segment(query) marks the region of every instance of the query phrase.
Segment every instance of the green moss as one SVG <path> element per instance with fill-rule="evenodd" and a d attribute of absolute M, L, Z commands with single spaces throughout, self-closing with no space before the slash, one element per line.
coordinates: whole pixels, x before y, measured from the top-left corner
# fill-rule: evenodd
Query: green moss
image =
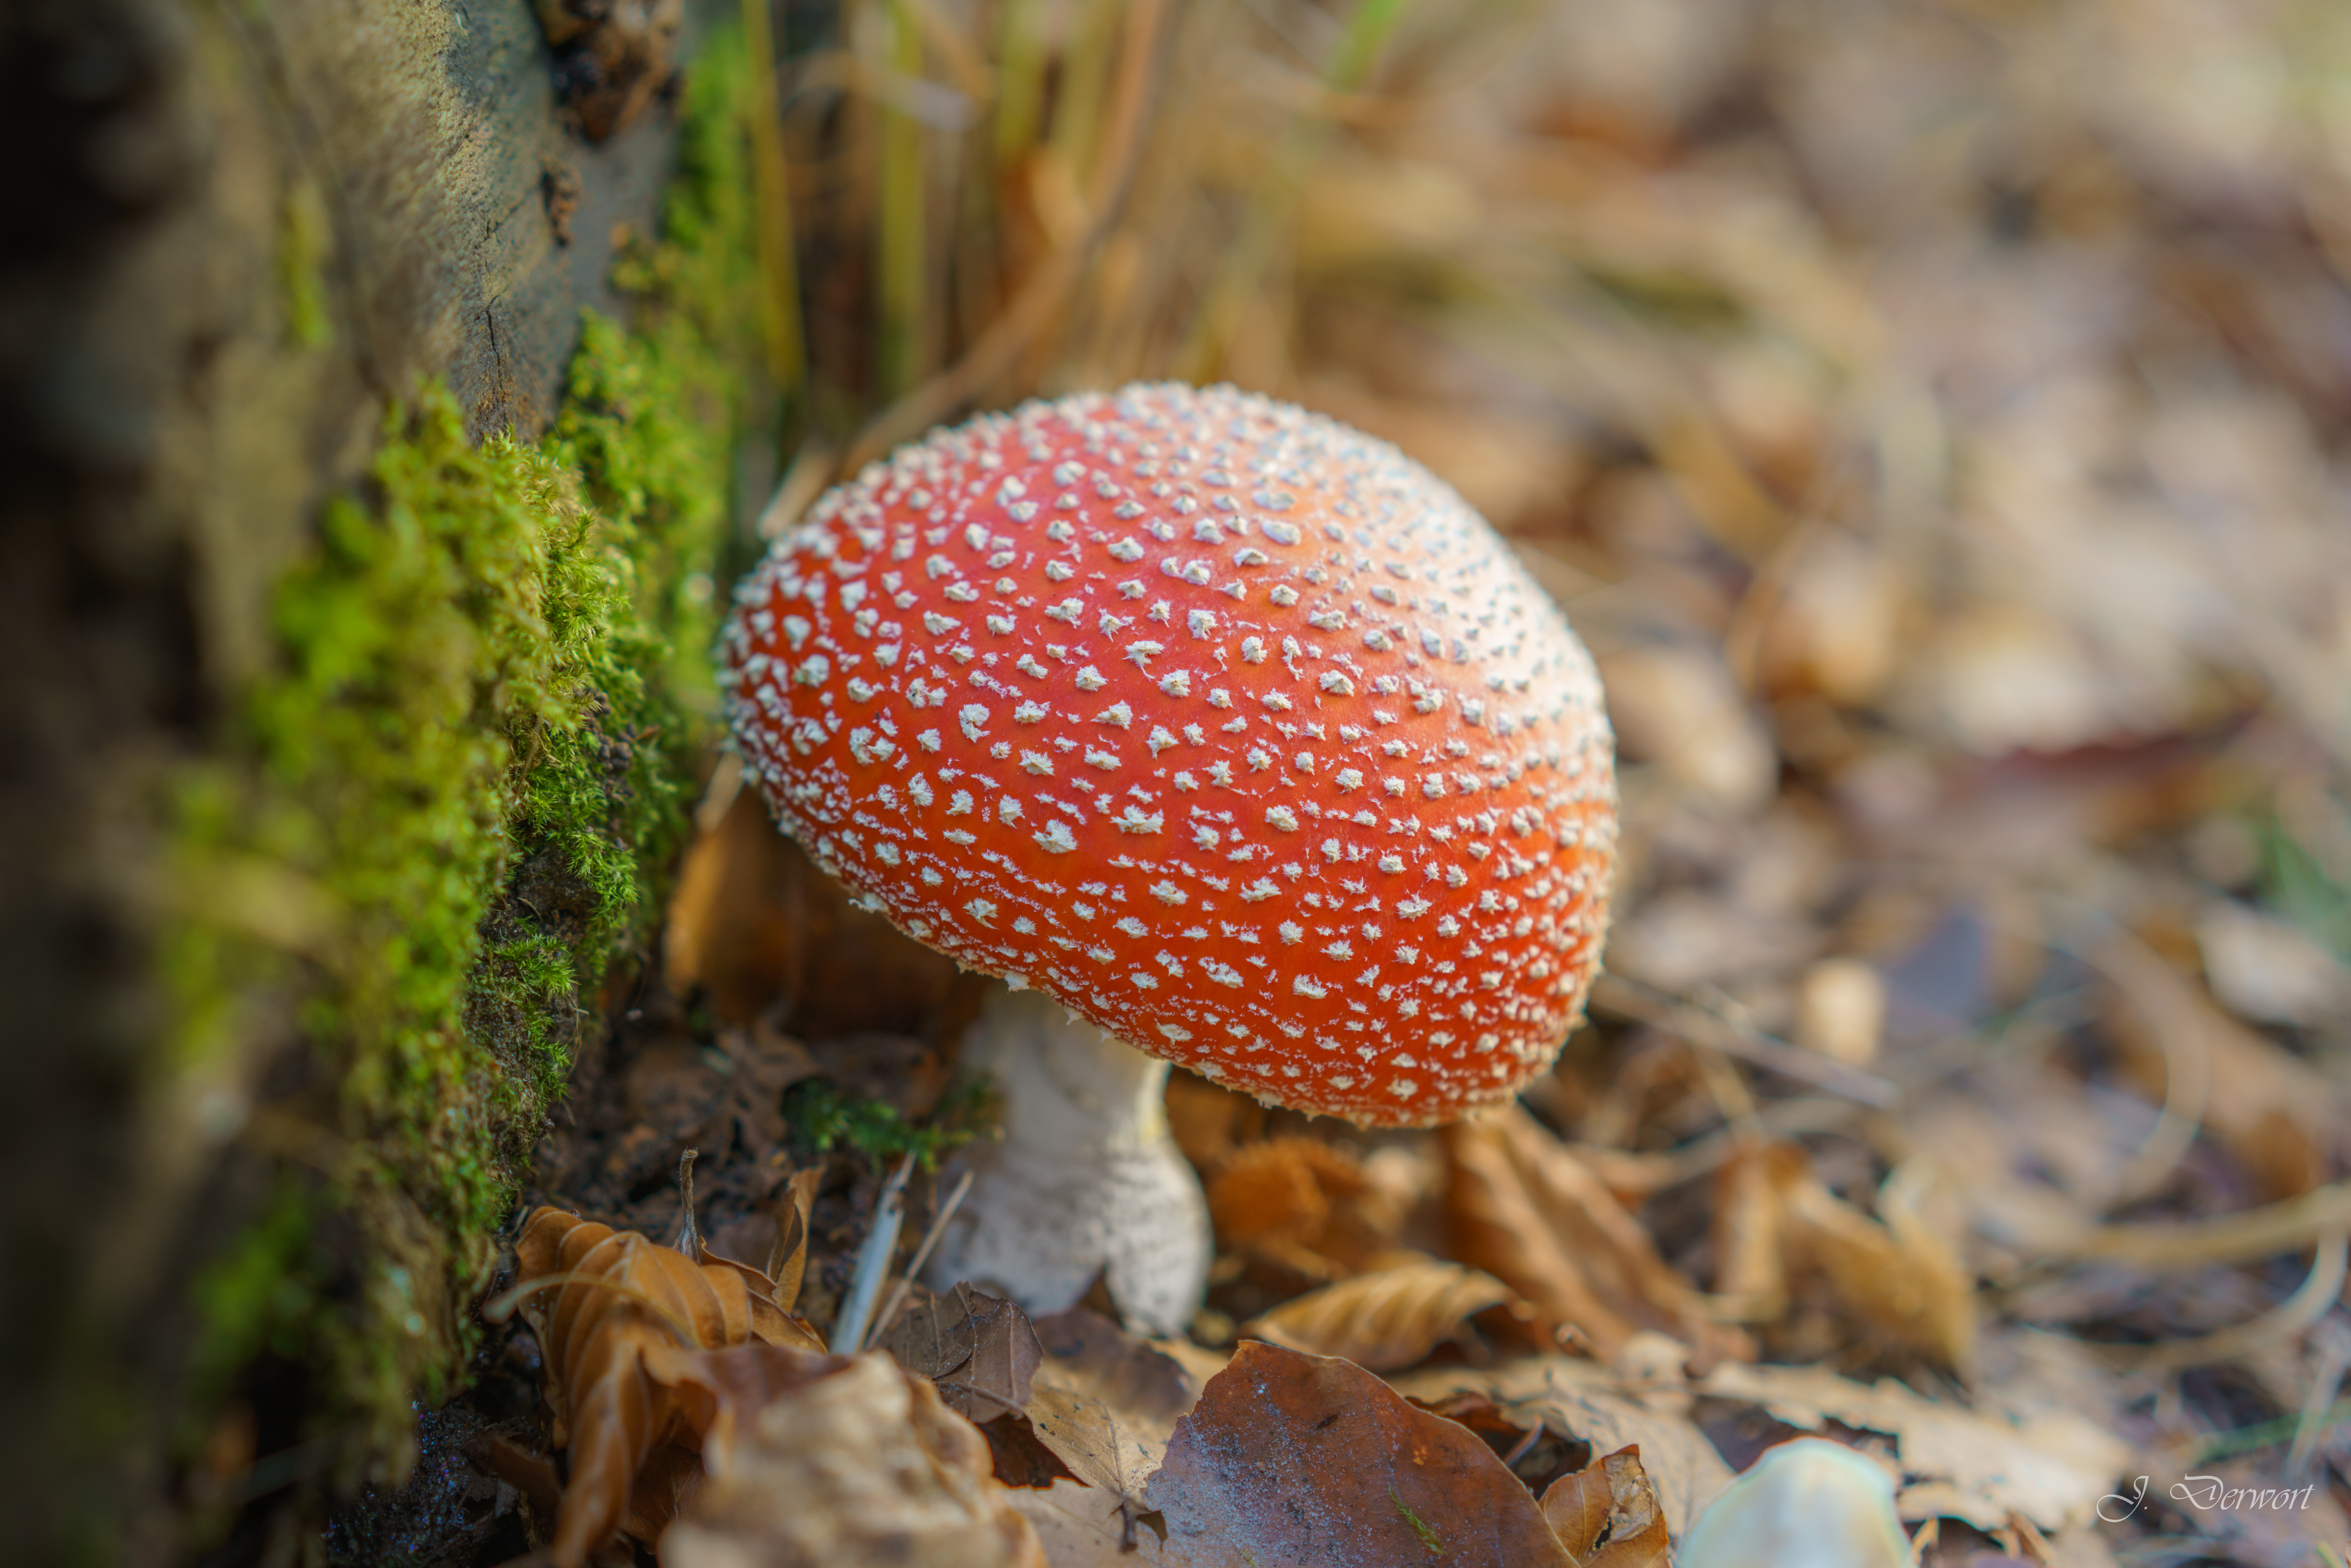
<path fill-rule="evenodd" d="M 1391 1498 L 1398 1514 L 1415 1532 L 1425 1550 L 1432 1555 L 1442 1556 L 1446 1549 L 1440 1536 L 1406 1504 L 1402 1500 L 1396 1490 L 1391 1486 Z"/>
<path fill-rule="evenodd" d="M 277 669 L 243 696 L 230 744 L 185 778 L 175 806 L 183 913 L 165 941 L 164 968 L 178 1003 L 172 1066 L 188 1084 L 252 1077 L 256 1043 L 277 1039 L 298 1063 L 271 1076 L 295 1084 L 254 1115 L 244 1143 L 287 1171 L 267 1207 L 200 1275 L 191 1397 L 200 1406 L 262 1350 L 301 1359 L 324 1376 L 321 1424 L 365 1419 L 378 1454 L 398 1450 L 413 1396 L 441 1398 L 468 1347 L 466 1300 L 486 1280 L 493 1231 L 507 1214 L 609 965 L 639 949 L 685 827 L 692 765 L 712 740 L 716 706 L 708 660 L 734 444 L 752 393 L 757 308 L 739 103 L 747 74 L 740 49 L 716 38 L 692 72 L 682 155 L 660 243 L 629 256 L 616 280 L 633 301 L 630 326 L 588 317 L 559 420 L 542 443 L 500 437 L 470 447 L 455 402 L 436 386 L 389 415 L 365 487 L 328 506 L 315 549 L 276 589 Z"/>
<path fill-rule="evenodd" d="M 890 1166 L 912 1153 L 925 1170 L 934 1169 L 938 1157 L 977 1136 L 994 1117 L 995 1100 L 985 1080 L 966 1080 L 956 1084 L 932 1113 L 918 1124 L 910 1122 L 898 1108 L 887 1103 L 845 1094 L 828 1083 L 814 1081 L 796 1086 L 786 1093 L 783 1109 L 797 1143 L 820 1155 L 843 1142 L 878 1166 Z"/>

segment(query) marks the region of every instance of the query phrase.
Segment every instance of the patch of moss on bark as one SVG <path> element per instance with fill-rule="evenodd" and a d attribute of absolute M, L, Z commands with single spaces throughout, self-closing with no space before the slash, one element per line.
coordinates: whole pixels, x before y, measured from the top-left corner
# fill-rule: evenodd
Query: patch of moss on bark
<path fill-rule="evenodd" d="M 709 649 L 734 450 L 754 389 L 757 305 L 741 110 L 747 73 L 738 44 L 721 36 L 696 60 L 662 241 L 628 256 L 615 281 L 633 301 L 631 325 L 588 317 L 560 414 L 544 441 L 465 442 L 460 410 L 438 386 L 390 415 L 365 487 L 328 506 L 315 550 L 275 591 L 276 670 L 243 695 L 231 745 L 186 777 L 177 802 L 178 919 L 164 951 L 178 1014 L 171 1064 L 184 1093 L 217 1092 L 240 1144 L 280 1170 L 266 1208 L 199 1276 L 187 1408 L 206 1409 L 259 1354 L 306 1367 L 316 1429 L 366 1432 L 351 1454 L 399 1455 L 413 1397 L 443 1398 L 471 1345 L 467 1301 L 486 1282 L 494 1239 L 611 965 L 638 949 L 685 828 L 691 767 L 715 732 Z"/>

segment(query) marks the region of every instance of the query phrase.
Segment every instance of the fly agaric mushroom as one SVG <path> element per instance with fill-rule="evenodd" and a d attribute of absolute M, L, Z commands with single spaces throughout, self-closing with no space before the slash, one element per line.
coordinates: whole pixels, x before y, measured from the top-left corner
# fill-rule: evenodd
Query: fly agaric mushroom
<path fill-rule="evenodd" d="M 1616 839 L 1612 746 L 1593 664 L 1556 607 L 1457 494 L 1391 446 L 1302 410 L 1229 389 L 1163 384 L 1035 403 L 930 435 L 829 493 L 740 587 L 723 649 L 737 741 L 779 821 L 819 863 L 909 935 L 1029 994 L 997 997 L 965 1050 L 1001 1076 L 1008 1123 L 938 1260 L 941 1276 L 988 1281 L 1038 1312 L 1069 1306 L 1100 1273 L 1123 1313 L 1162 1333 L 1180 1329 L 1201 1298 L 1209 1243 L 1198 1185 L 1167 1137 L 1160 1103 L 1170 1060 L 1259 1099 L 1378 1126 L 1439 1124 L 1508 1099 L 1556 1056 L 1598 963 Z"/>

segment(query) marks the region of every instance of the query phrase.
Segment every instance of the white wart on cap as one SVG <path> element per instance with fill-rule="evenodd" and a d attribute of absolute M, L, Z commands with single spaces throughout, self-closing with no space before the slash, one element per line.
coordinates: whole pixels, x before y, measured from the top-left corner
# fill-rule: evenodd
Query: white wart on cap
<path fill-rule="evenodd" d="M 1593 664 L 1558 610 L 1458 495 L 1389 445 L 1291 406 L 1234 391 L 1168 384 L 1040 402 L 933 434 L 828 494 L 740 588 L 724 646 L 735 732 L 777 815 L 817 861 L 911 935 L 972 967 L 1042 989 L 1114 1036 L 1252 1095 L 1370 1124 L 1428 1124 L 1509 1097 L 1550 1062 L 1581 1009 L 1604 929 L 1616 830 L 1611 740 Z"/>

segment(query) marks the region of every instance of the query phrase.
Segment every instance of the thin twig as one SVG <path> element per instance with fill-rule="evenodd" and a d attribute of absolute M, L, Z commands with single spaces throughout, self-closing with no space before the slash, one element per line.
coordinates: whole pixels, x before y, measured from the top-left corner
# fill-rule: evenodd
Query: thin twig
<path fill-rule="evenodd" d="M 2106 928 L 2101 939 L 2073 944 L 2053 939 L 2049 946 L 2072 954 L 2105 976 L 2126 1005 L 2140 1013 L 2163 1056 L 2165 1068 L 2164 1100 L 2156 1124 L 2117 1175 L 2105 1206 L 2111 1208 L 2154 1193 L 2168 1181 L 2196 1140 L 2210 1097 L 2211 1064 L 2210 1047 L 2196 1023 L 2195 998 L 2186 982 L 2150 946 L 2113 918 L 2095 910 L 2092 915 Z M 2051 903 L 2061 907 L 2071 902 L 2051 896 Z"/>
<path fill-rule="evenodd" d="M 849 1294 L 835 1326 L 831 1349 L 835 1354 L 853 1354 L 862 1348 L 865 1332 L 896 1246 L 904 1220 L 904 1190 L 912 1171 L 914 1156 L 910 1151 L 884 1183 L 876 1204 L 872 1223 L 857 1258 Z"/>
<path fill-rule="evenodd" d="M 970 1189 L 975 1173 L 968 1169 L 964 1171 L 937 1212 L 908 1265 L 878 1313 L 868 1326 L 861 1349 L 893 1321 L 948 1224 Z"/>
<path fill-rule="evenodd" d="M 2087 1228 L 2033 1249 L 2043 1257 L 2115 1262 L 2158 1270 L 2248 1262 L 2308 1246 L 2320 1237 L 2351 1228 L 2351 1180 L 2314 1188 L 2289 1200 L 2194 1221 L 2105 1226 Z"/>
<path fill-rule="evenodd" d="M 703 1242 L 696 1221 L 693 1177 L 693 1169 L 699 1151 L 689 1147 L 681 1155 L 676 1175 L 681 1204 L 680 1224 L 672 1243 L 674 1249 L 695 1261 L 700 1262 Z"/>
<path fill-rule="evenodd" d="M 2237 1360 L 2274 1342 L 2300 1333 L 2328 1311 L 2342 1290 L 2351 1255 L 2351 1231 L 2338 1226 L 2321 1240 L 2305 1281 L 2286 1299 L 2257 1317 L 2201 1335 L 2144 1346 L 2100 1345 L 2100 1353 L 2141 1373 L 2169 1372 Z"/>

